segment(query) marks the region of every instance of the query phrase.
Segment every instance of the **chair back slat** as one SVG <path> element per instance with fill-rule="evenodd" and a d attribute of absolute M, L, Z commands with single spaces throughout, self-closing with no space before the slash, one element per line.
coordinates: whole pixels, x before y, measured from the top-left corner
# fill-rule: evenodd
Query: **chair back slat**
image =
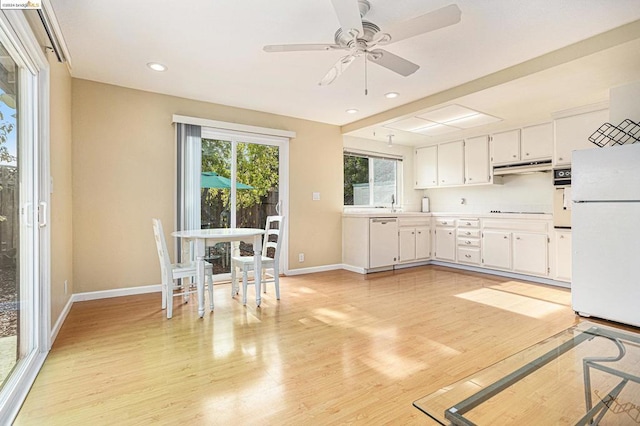
<path fill-rule="evenodd" d="M 273 258 L 277 263 L 279 260 L 280 248 L 282 243 L 284 231 L 284 216 L 268 216 L 266 220 L 265 231 L 265 235 L 263 241 L 263 246 L 262 255 L 266 257 L 267 255 L 267 250 L 270 248 L 274 249 L 274 254 Z M 277 224 L 277 228 L 272 227 Z M 276 241 L 273 241 L 274 237 Z"/>

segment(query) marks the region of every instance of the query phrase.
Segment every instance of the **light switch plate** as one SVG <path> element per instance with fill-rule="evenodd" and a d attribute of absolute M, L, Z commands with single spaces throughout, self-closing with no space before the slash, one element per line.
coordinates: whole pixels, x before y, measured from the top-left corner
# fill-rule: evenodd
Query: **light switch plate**
<path fill-rule="evenodd" d="M 320 200 L 320 193 L 318 192 L 313 192 L 312 194 L 312 198 L 315 202 L 316 201 Z"/>

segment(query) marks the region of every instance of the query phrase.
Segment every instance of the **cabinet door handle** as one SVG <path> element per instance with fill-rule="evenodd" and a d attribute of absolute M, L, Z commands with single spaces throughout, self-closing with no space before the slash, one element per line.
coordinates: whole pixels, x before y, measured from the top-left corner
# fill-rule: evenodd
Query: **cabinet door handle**
<path fill-rule="evenodd" d="M 468 231 L 464 234 L 469 235 L 470 235 L 472 234 Z"/>
<path fill-rule="evenodd" d="M 516 237 L 516 240 L 520 240 L 521 238 L 520 237 Z"/>
<path fill-rule="evenodd" d="M 515 154 L 511 157 L 516 158 L 517 156 Z"/>
<path fill-rule="evenodd" d="M 557 159 L 561 161 L 564 159 L 561 157 L 560 157 Z"/>
<path fill-rule="evenodd" d="M 564 236 L 562 235 L 561 234 L 559 238 L 561 239 L 564 239 Z"/>
<path fill-rule="evenodd" d="M 530 154 L 529 153 L 525 153 L 525 156 L 529 156 Z"/>
<path fill-rule="evenodd" d="M 504 236 L 503 239 L 508 239 L 508 237 L 506 236 Z"/>
<path fill-rule="evenodd" d="M 471 258 L 471 255 L 467 254 L 465 254 L 466 259 L 467 258 Z"/>
<path fill-rule="evenodd" d="M 452 235 L 452 232 L 450 230 L 448 234 L 451 235 Z"/>
<path fill-rule="evenodd" d="M 464 242 L 466 243 L 465 244 L 469 245 L 470 244 L 472 243 L 468 240 Z"/>

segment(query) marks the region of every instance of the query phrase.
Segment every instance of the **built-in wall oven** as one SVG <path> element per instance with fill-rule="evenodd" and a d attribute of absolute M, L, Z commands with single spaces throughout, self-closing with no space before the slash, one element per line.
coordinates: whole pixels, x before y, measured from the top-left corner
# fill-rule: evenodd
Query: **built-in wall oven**
<path fill-rule="evenodd" d="M 555 228 L 564 229 L 571 229 L 571 168 L 553 169 L 554 199 L 554 204 L 553 219 Z"/>

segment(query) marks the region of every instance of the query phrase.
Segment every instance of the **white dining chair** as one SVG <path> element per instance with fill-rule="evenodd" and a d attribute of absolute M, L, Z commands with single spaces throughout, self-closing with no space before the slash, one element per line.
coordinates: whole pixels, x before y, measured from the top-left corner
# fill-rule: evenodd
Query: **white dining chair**
<path fill-rule="evenodd" d="M 182 296 L 185 303 L 188 301 L 190 294 L 198 290 L 189 283 L 183 283 L 183 278 L 187 278 L 196 277 L 197 273 L 196 263 L 192 260 L 178 264 L 173 264 L 170 259 L 168 252 L 163 229 L 160 219 L 152 219 L 157 251 L 160 263 L 162 280 L 162 309 L 166 309 L 167 318 L 172 318 L 173 310 L 173 296 Z M 210 305 L 210 309 L 214 310 L 213 287 L 213 268 L 211 264 L 205 262 L 205 276 L 208 277 L 208 289 Z M 177 293 L 176 290 L 182 290 Z"/>
<path fill-rule="evenodd" d="M 261 260 L 262 274 L 261 284 L 264 284 L 263 288 L 266 293 L 266 283 L 274 282 L 276 294 L 276 298 L 280 300 L 279 277 L 279 260 L 281 244 L 283 239 L 284 225 L 284 216 L 268 216 L 266 220 L 265 233 L 263 240 Z M 238 294 L 239 290 L 238 276 L 237 274 L 238 270 L 242 271 L 242 279 L 243 287 L 242 304 L 246 305 L 247 298 L 248 272 L 254 270 L 254 256 L 240 256 L 234 248 L 234 254 L 231 258 L 231 267 L 232 297 Z M 271 270 L 271 274 L 267 274 L 267 270 Z M 258 277 L 254 277 L 253 285 Z"/>

